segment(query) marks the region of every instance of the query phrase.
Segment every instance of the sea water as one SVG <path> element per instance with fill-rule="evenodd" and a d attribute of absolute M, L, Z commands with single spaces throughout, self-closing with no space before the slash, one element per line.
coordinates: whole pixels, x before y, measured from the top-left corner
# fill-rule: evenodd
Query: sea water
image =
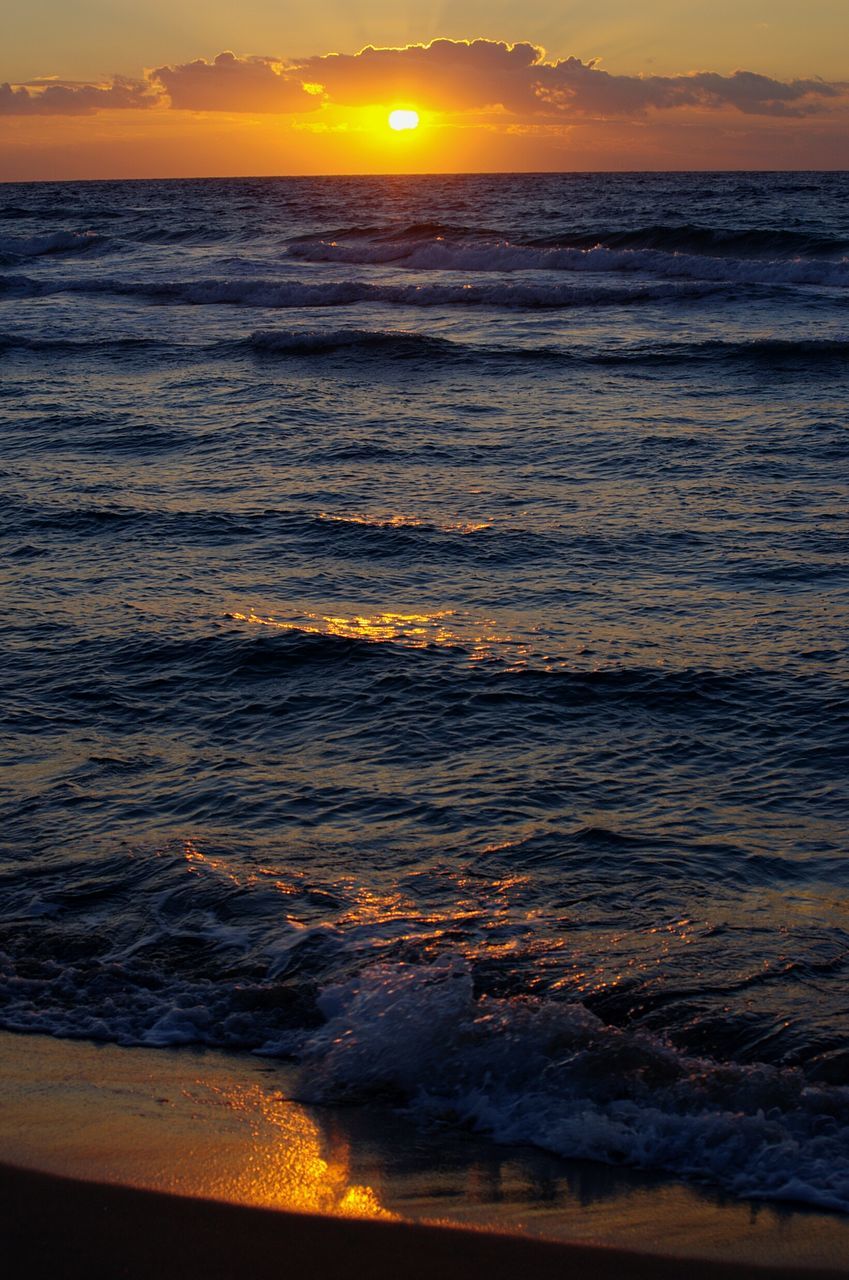
<path fill-rule="evenodd" d="M 847 856 L 849 176 L 735 173 L 278 179 L 11 185 L 0 188 L 0 438 L 2 445 L 4 769 L 0 887 L 0 1025 L 139 1046 L 211 1045 L 301 1062 L 304 1099 L 396 1102 L 413 1113 L 563 1154 L 665 1170 L 732 1190 L 849 1211 L 849 860 Z"/>

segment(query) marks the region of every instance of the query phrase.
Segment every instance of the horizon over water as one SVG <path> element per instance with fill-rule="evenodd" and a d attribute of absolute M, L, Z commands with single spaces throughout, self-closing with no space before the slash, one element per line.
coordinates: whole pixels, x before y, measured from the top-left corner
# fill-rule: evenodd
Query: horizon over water
<path fill-rule="evenodd" d="M 0 186 L 0 432 L 2 436 L 5 720 L 0 911 L 0 1027 L 150 1047 L 202 1044 L 296 1061 L 304 1100 L 397 1103 L 415 1116 L 569 1156 L 660 1170 L 734 1192 L 849 1212 L 849 862 L 847 858 L 849 174 L 737 171 L 95 181 Z"/>

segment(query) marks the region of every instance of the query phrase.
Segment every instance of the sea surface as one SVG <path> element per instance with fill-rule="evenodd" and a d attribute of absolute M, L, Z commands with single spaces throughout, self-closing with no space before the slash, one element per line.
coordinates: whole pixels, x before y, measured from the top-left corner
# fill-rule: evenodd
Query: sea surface
<path fill-rule="evenodd" d="M 0 816 L 0 1026 L 142 1046 L 208 1045 L 300 1062 L 304 1100 L 397 1103 L 424 1124 L 454 1125 L 569 1156 L 667 1171 L 733 1192 L 849 1211 L 849 660 L 849 174 L 738 173 L 344 178 L 71 183 L 0 186 L 0 428 L 2 479 L 4 786 Z"/>

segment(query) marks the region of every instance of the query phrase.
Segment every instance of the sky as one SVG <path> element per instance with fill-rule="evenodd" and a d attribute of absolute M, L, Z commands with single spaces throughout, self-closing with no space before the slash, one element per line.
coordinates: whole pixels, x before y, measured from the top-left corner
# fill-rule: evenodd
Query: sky
<path fill-rule="evenodd" d="M 846 0 L 641 0 L 420 0 L 375 0 L 366 6 L 335 0 L 297 7 L 271 0 L 89 0 L 28 0 L 6 15 L 0 55 L 0 180 L 345 173 L 757 168 L 849 168 L 849 11 Z M 399 106 L 419 112 L 419 128 L 398 133 L 388 127 L 388 113 Z"/>

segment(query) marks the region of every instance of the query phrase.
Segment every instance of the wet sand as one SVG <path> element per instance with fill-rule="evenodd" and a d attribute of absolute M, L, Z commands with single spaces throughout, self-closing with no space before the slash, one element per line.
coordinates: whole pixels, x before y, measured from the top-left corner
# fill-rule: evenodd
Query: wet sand
<path fill-rule="evenodd" d="M 422 1131 L 388 1112 L 307 1107 L 288 1100 L 294 1081 L 278 1063 L 195 1051 L 145 1051 L 0 1033 L 0 1141 L 3 1239 L 24 1258 L 29 1276 L 277 1276 L 295 1267 L 316 1278 L 354 1268 L 357 1274 L 475 1276 L 574 1274 L 588 1266 L 600 1277 L 674 1276 L 686 1266 L 687 1277 L 849 1274 L 849 1221 L 841 1217 L 785 1207 L 739 1203 L 661 1178 L 551 1158 L 535 1151 L 501 1147 L 469 1135 Z"/>

